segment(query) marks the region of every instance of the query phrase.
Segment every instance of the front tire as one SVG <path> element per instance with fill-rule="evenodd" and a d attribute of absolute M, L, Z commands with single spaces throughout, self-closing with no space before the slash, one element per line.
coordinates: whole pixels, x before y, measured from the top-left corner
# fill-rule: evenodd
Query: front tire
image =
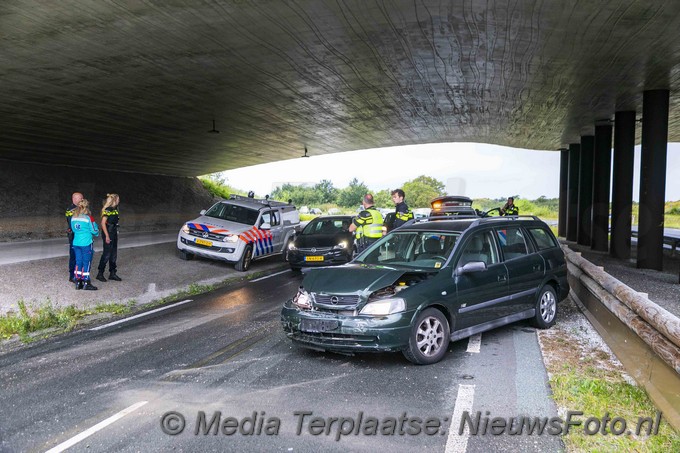
<path fill-rule="evenodd" d="M 540 290 L 536 305 L 536 314 L 531 323 L 536 327 L 542 329 L 546 329 L 555 324 L 557 313 L 557 298 L 555 290 L 551 285 L 546 285 Z"/>
<path fill-rule="evenodd" d="M 438 362 L 443 358 L 447 351 L 450 339 L 450 329 L 448 321 L 442 312 L 433 308 L 428 308 L 419 314 L 415 322 L 412 327 L 407 348 L 403 350 L 403 354 L 410 362 L 420 365 L 432 364 Z"/>
<path fill-rule="evenodd" d="M 245 249 L 241 258 L 235 265 L 235 270 L 242 272 L 244 272 L 248 270 L 252 261 L 252 252 L 253 248 L 251 244 L 248 244 Z"/>

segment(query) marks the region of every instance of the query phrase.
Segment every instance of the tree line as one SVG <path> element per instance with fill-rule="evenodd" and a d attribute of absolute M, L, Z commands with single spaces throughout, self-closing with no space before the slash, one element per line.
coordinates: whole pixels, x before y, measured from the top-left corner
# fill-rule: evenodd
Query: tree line
<path fill-rule="evenodd" d="M 342 189 L 335 188 L 332 182 L 325 179 L 312 186 L 307 186 L 288 184 L 278 187 L 270 194 L 272 199 L 281 200 L 293 200 L 293 203 L 299 206 L 316 206 L 324 204 L 334 204 L 341 207 L 350 208 L 358 206 L 361 202 L 364 195 L 368 193 L 373 193 L 376 207 L 389 207 L 394 205 L 391 199 L 391 189 L 385 189 L 373 192 L 362 182 L 355 178 L 350 181 L 348 186 Z M 410 207 L 414 208 L 421 207 L 430 207 L 430 200 L 439 196 L 446 195 L 444 183 L 432 177 L 423 175 L 406 182 L 400 187 L 406 194 L 406 200 Z"/>

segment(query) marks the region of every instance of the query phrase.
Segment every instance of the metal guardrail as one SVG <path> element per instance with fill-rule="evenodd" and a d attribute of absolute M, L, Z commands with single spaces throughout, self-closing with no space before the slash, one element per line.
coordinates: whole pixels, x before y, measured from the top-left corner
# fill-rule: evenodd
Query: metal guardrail
<path fill-rule="evenodd" d="M 657 407 L 662 411 L 664 416 L 675 429 L 680 429 L 680 379 L 680 319 L 654 303 L 647 298 L 608 274 L 604 270 L 581 257 L 580 253 L 571 251 L 568 247 L 563 246 L 567 260 L 571 290 L 571 295 L 632 377 L 645 388 Z"/>
<path fill-rule="evenodd" d="M 671 246 L 672 251 L 670 256 L 674 256 L 677 248 L 680 246 L 680 230 L 672 229 L 668 228 L 664 228 L 663 243 Z M 631 236 L 638 239 L 638 231 L 636 227 L 633 227 L 631 231 Z"/>

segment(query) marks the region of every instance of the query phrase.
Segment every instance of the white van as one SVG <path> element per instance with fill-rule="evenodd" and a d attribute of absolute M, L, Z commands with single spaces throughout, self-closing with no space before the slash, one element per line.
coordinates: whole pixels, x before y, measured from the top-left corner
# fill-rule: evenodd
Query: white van
<path fill-rule="evenodd" d="M 210 209 L 201 211 L 201 216 L 184 224 L 178 233 L 177 247 L 180 258 L 190 261 L 195 255 L 235 263 L 235 270 L 246 271 L 253 260 L 283 253 L 284 247 L 292 238 L 300 223 L 298 211 L 294 205 L 266 199 L 260 199 L 231 195 L 229 200 L 221 201 L 213 205 Z"/>

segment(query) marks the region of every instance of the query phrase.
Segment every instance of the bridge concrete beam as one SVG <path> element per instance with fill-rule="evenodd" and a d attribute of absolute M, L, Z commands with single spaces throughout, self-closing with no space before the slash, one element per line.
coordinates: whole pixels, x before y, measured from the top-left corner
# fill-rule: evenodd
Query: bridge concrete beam
<path fill-rule="evenodd" d="M 614 142 L 612 210 L 610 256 L 621 259 L 629 259 L 631 254 L 631 240 L 632 224 L 631 217 L 632 213 L 634 164 L 635 129 L 635 111 L 620 111 L 615 113 L 614 134 Z"/>
<path fill-rule="evenodd" d="M 611 172 L 611 158 L 612 126 L 609 124 L 595 126 L 595 142 L 594 165 L 593 188 L 592 246 L 592 250 L 603 251 L 608 251 L 609 245 L 609 207 Z"/>
<path fill-rule="evenodd" d="M 643 93 L 643 109 L 640 184 L 639 233 L 637 267 L 659 270 L 663 268 L 663 237 L 667 152 L 669 113 L 669 90 L 648 90 Z"/>
<path fill-rule="evenodd" d="M 571 143 L 569 147 L 568 180 L 567 195 L 567 220 L 566 239 L 570 241 L 576 241 L 578 229 L 578 204 L 579 184 L 580 162 L 580 143 Z"/>
<path fill-rule="evenodd" d="M 581 137 L 580 167 L 579 176 L 578 207 L 578 217 L 577 240 L 578 244 L 591 246 L 593 189 L 593 170 L 594 148 L 595 137 L 591 135 Z"/>

